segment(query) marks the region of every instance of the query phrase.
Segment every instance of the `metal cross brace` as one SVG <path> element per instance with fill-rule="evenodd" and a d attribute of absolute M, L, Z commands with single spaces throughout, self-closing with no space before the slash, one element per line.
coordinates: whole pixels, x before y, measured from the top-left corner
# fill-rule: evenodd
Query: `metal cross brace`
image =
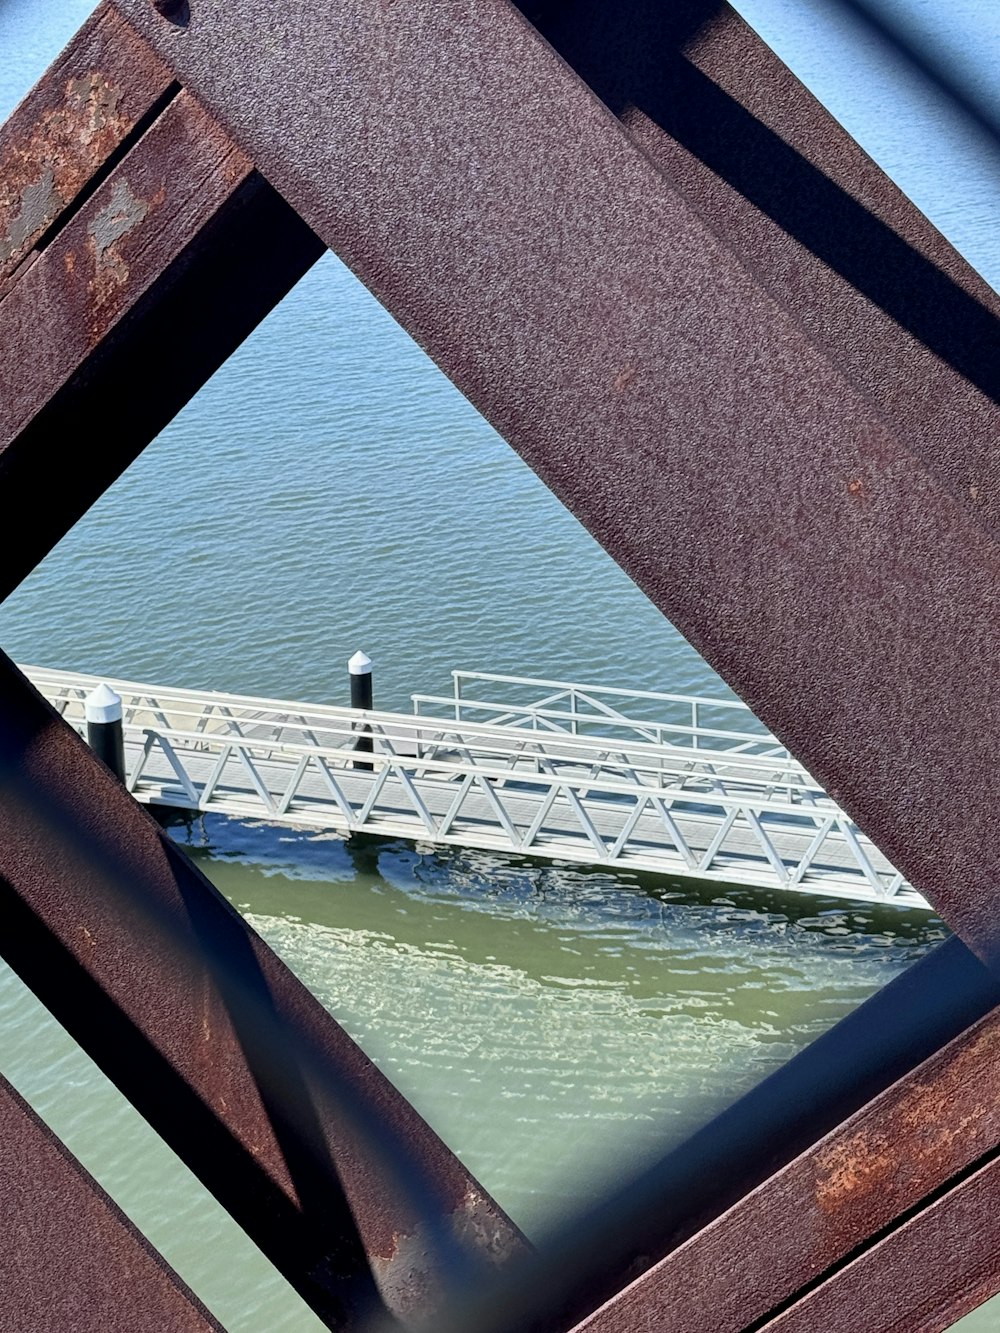
<path fill-rule="evenodd" d="M 481 1265 L 526 1254 L 522 1237 L 415 1113 L 14 670 L 0 669 L 0 874 L 9 920 L 0 949 L 333 1327 L 358 1327 L 377 1313 L 494 1329 L 939 1329 L 1000 1287 L 995 1227 L 997 1039 L 998 869 L 992 784 L 997 712 L 998 300 L 728 7 L 713 0 L 540 3 L 328 0 L 262 10 L 246 0 L 107 0 L 0 135 L 0 524 L 30 512 L 3 565 L 6 595 L 328 246 L 336 251 L 770 728 L 942 914 L 958 935 L 544 1254 L 514 1265 L 502 1298 L 475 1299 Z"/>

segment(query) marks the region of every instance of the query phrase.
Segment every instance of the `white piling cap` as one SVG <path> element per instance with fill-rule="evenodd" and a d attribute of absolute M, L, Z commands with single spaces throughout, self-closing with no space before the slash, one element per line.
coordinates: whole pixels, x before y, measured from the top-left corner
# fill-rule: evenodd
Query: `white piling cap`
<path fill-rule="evenodd" d="M 122 720 L 123 713 L 121 696 L 105 683 L 101 683 L 87 697 L 85 701 L 85 716 L 87 722 L 98 723 L 108 723 Z"/>
<path fill-rule="evenodd" d="M 370 657 L 359 649 L 350 659 L 348 663 L 349 673 L 353 675 L 360 675 L 371 674 L 372 670 L 372 661 Z"/>

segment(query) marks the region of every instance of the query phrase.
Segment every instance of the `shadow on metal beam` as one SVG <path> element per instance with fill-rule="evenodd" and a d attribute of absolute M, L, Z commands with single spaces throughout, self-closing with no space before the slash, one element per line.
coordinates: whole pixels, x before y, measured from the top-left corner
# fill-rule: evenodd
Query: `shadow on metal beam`
<path fill-rule="evenodd" d="M 438 1325 L 449 1333 L 561 1333 L 573 1326 L 782 1167 L 1000 1003 L 1000 984 L 955 936 L 916 963 L 634 1181 L 625 1182 L 592 1212 L 569 1220 L 508 1283 L 503 1283 L 484 1300 L 473 1293 L 451 1321 Z"/>
<path fill-rule="evenodd" d="M 710 0 L 689 0 L 664 15 L 654 0 L 542 4 L 521 0 L 520 9 L 619 118 L 638 110 L 843 279 L 993 401 L 1000 403 L 1000 325 L 995 314 L 693 64 L 684 54 L 685 44 L 728 7 Z M 950 85 L 944 89 L 972 116 L 974 111 Z"/>

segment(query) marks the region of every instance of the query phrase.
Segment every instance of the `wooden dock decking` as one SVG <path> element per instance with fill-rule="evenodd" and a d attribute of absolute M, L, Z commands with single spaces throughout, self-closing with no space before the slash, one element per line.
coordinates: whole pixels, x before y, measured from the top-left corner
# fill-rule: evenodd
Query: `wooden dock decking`
<path fill-rule="evenodd" d="M 456 673 L 453 696 L 414 696 L 414 714 L 335 707 L 106 680 L 123 700 L 127 786 L 146 803 L 330 829 L 346 835 L 361 832 L 704 880 L 924 908 L 928 904 L 740 703 L 472 673 Z M 84 699 L 104 678 L 25 667 L 26 674 L 68 721 L 84 732 Z M 360 735 L 371 739 L 371 754 L 355 750 Z M 629 716 L 622 703 L 644 710 L 646 716 Z"/>

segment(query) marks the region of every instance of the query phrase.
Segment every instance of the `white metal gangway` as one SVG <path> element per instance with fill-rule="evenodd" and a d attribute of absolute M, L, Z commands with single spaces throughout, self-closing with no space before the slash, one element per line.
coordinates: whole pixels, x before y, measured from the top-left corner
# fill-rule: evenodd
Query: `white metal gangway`
<path fill-rule="evenodd" d="M 734 699 L 710 699 L 700 696 L 588 685 L 501 674 L 453 670 L 453 693 L 446 696 L 419 694 L 411 695 L 416 715 L 451 716 L 457 721 L 485 722 L 499 726 L 568 733 L 608 740 L 649 742 L 664 745 L 711 749 L 789 759 L 788 751 L 758 721 L 747 704 Z"/>
<path fill-rule="evenodd" d="M 68 721 L 84 732 L 84 699 L 103 679 L 122 697 L 128 788 L 145 803 L 331 829 L 347 834 L 362 832 L 698 879 L 921 907 L 928 905 L 742 703 L 628 690 L 456 671 L 451 696 L 415 695 L 412 715 L 177 689 L 26 666 L 25 673 Z M 371 752 L 357 750 L 359 738 L 370 744 Z"/>

